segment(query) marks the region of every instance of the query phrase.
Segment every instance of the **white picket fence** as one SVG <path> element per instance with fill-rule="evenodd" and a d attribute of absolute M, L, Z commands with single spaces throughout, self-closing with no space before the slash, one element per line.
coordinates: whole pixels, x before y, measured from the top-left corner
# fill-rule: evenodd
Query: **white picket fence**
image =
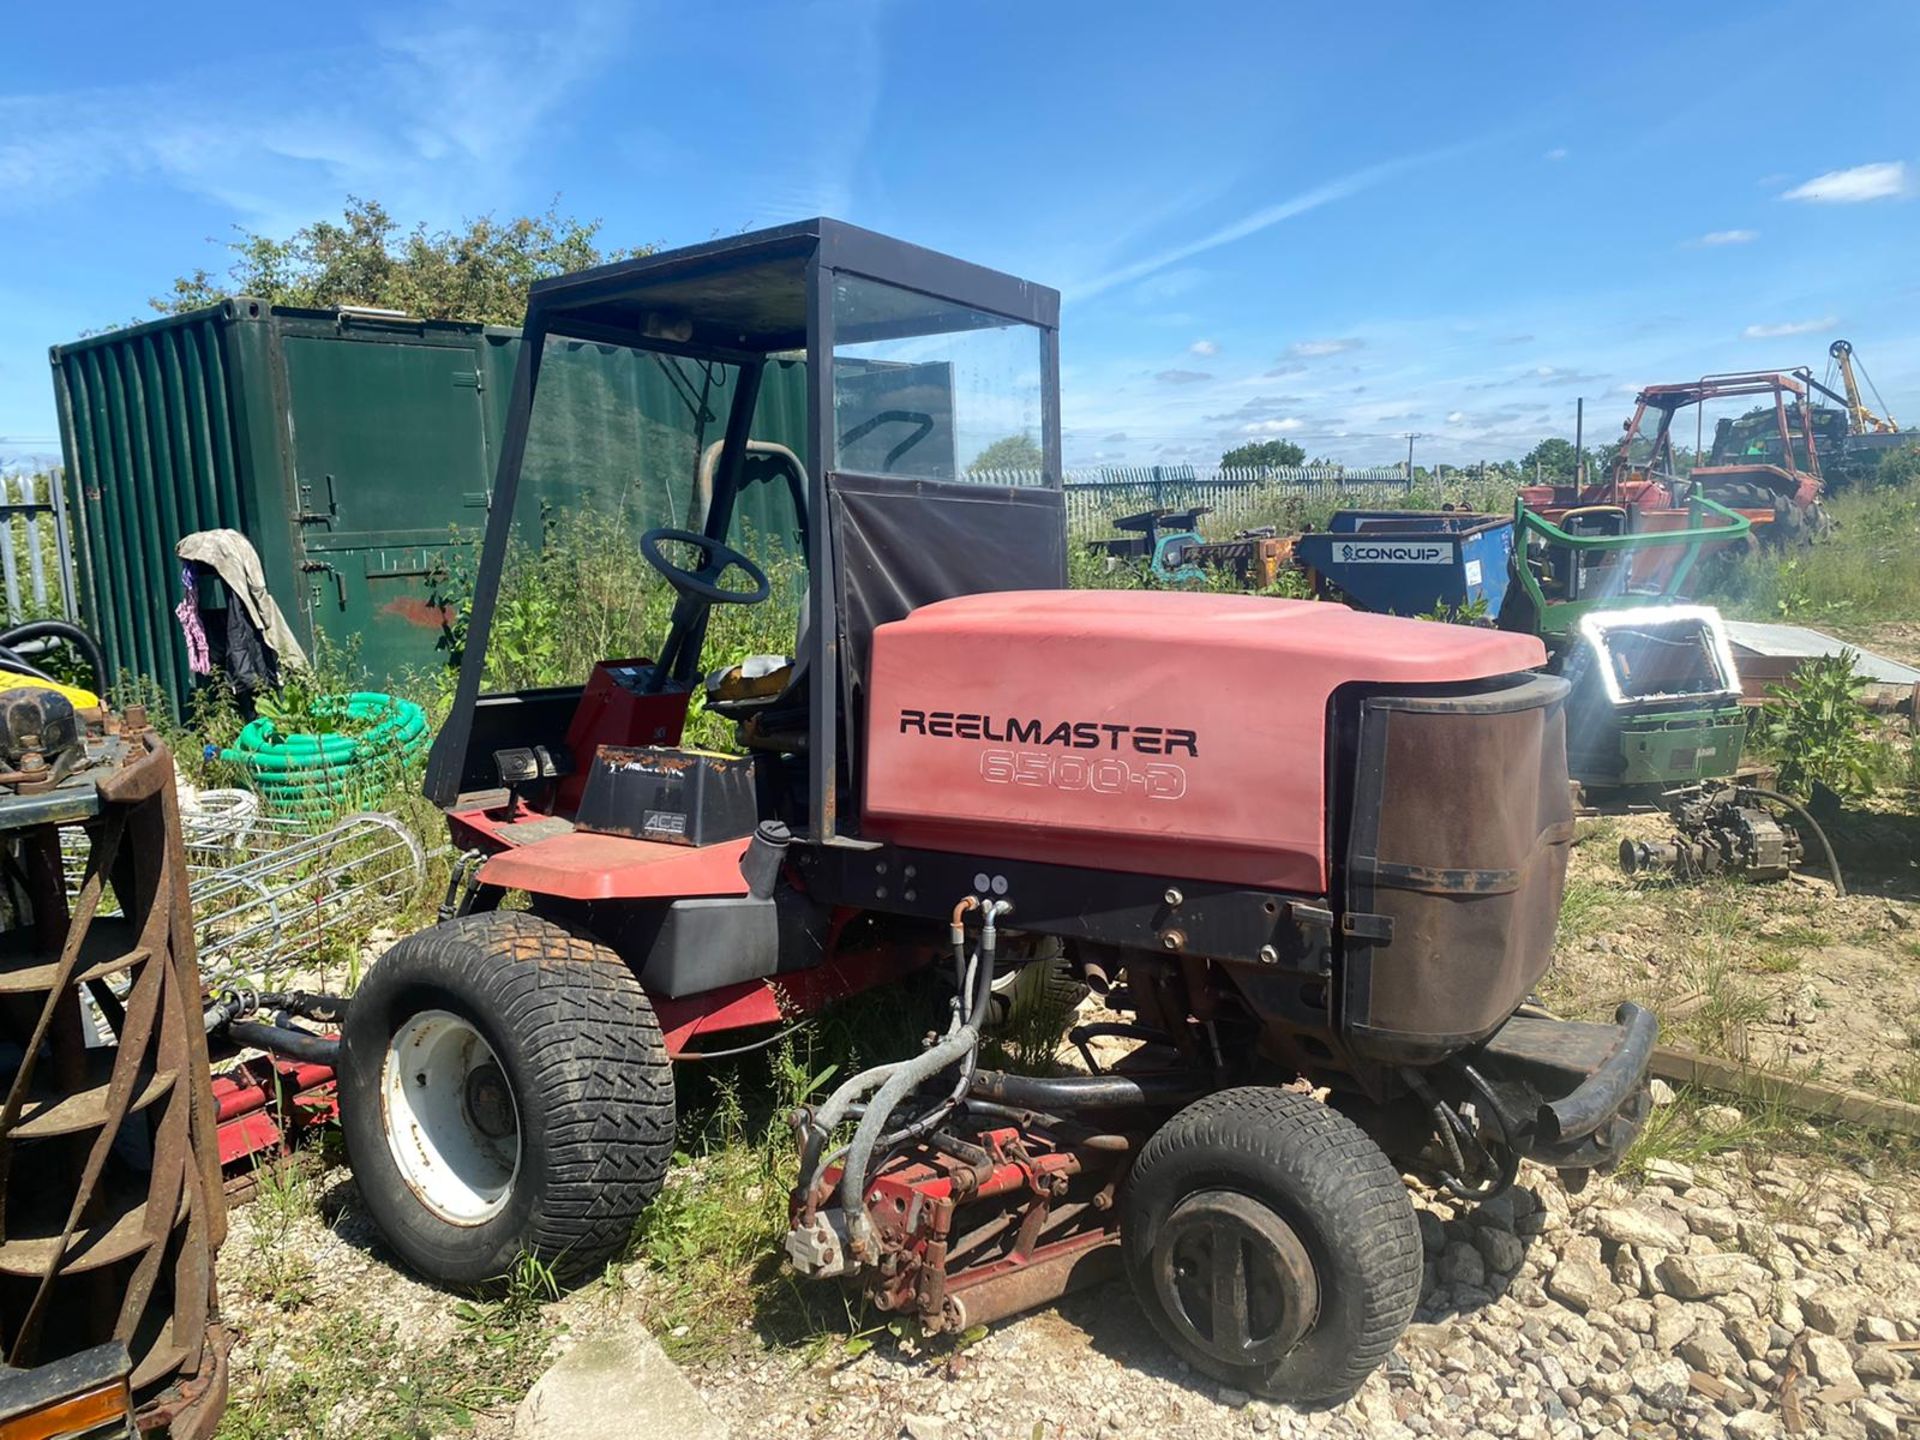
<path fill-rule="evenodd" d="M 1215 524 L 1232 524 L 1269 506 L 1276 497 L 1286 495 L 1317 496 L 1332 493 L 1381 501 L 1410 487 L 1403 467 L 1280 467 L 1255 470 L 1184 466 L 1146 466 L 1068 470 L 1065 476 L 1065 496 L 1069 524 L 1077 528 L 1124 514 L 1153 509 L 1182 509 L 1194 506 L 1210 507 Z"/>

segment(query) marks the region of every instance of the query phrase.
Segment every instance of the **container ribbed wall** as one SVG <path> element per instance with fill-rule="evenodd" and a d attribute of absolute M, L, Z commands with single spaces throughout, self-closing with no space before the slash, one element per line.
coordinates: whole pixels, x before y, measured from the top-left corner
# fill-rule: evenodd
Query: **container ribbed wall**
<path fill-rule="evenodd" d="M 174 544 L 191 531 L 225 526 L 245 533 L 260 553 L 270 588 L 306 646 L 319 636 L 356 651 L 365 683 L 381 688 L 400 675 L 444 663 L 430 580 L 449 550 L 472 544 L 484 527 L 520 340 L 517 331 L 496 327 L 387 320 L 273 307 L 245 298 L 54 348 L 51 358 L 74 514 L 84 620 L 99 632 L 116 682 L 146 676 L 180 710 L 194 687 L 174 610 L 181 596 Z M 650 524 L 684 524 L 699 452 L 724 434 L 731 373 L 608 346 L 550 341 L 522 503 L 597 504 L 615 483 Z M 754 437 L 806 450 L 804 367 L 782 362 L 766 371 Z M 792 531 L 791 505 L 770 486 L 756 486 L 742 503 L 742 519 L 767 535 Z"/>

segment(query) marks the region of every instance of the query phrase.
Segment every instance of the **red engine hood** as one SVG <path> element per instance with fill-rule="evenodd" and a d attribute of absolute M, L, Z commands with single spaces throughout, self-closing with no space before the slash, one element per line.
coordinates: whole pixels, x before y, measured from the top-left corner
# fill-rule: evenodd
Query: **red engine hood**
<path fill-rule="evenodd" d="M 1416 686 L 1476 680 L 1540 667 L 1547 653 L 1534 636 L 1354 612 L 1342 605 L 1233 595 L 1144 592 L 1050 591 L 983 594 L 936 603 L 874 632 L 862 833 L 907 845 L 1321 893 L 1328 885 L 1326 804 L 1331 698 L 1338 687 L 1355 683 Z"/>

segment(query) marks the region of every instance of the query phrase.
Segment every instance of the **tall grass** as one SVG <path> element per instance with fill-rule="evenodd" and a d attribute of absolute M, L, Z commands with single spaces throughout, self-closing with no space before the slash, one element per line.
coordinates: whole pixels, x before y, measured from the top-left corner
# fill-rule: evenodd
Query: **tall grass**
<path fill-rule="evenodd" d="M 632 514 L 585 510 L 543 511 L 536 526 L 523 526 L 511 544 L 501 573 L 486 654 L 485 689 L 501 691 L 580 683 L 600 660 L 654 656 L 667 634 L 677 596 L 664 578 L 640 557 L 635 539 L 643 528 Z M 700 661 L 709 673 L 754 655 L 792 655 L 805 583 L 805 569 L 786 547 L 751 532 L 734 543 L 767 572 L 771 594 L 762 604 L 713 604 Z M 427 708 L 435 719 L 444 710 L 466 641 L 465 627 L 476 584 L 471 550 L 456 557 L 431 598 L 449 608 L 448 669 L 430 682 L 441 692 Z M 684 743 L 708 749 L 732 748 L 732 725 L 704 711 L 696 691 Z M 746 583 L 736 572 L 723 582 L 730 586 Z"/>
<path fill-rule="evenodd" d="M 1844 492 L 1827 502 L 1832 528 L 1803 549 L 1782 549 L 1753 554 L 1722 568 L 1704 599 L 1741 618 L 1866 622 L 1920 617 L 1920 480 L 1897 486 Z"/>

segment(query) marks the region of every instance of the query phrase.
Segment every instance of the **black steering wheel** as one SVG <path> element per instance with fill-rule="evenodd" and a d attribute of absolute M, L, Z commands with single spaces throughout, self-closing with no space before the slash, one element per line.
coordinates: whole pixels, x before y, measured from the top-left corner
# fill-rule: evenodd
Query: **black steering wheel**
<path fill-rule="evenodd" d="M 755 604 L 765 601 L 770 596 L 770 583 L 764 572 L 748 557 L 716 540 L 696 532 L 670 528 L 655 528 L 644 532 L 639 542 L 642 555 L 668 582 L 676 591 L 714 603 Z M 661 542 L 678 542 L 692 547 L 705 554 L 706 562 L 699 570 L 688 570 L 667 560 L 658 548 Z M 734 568 L 741 570 L 755 585 L 746 591 L 724 588 L 718 582 L 727 571 Z"/>

